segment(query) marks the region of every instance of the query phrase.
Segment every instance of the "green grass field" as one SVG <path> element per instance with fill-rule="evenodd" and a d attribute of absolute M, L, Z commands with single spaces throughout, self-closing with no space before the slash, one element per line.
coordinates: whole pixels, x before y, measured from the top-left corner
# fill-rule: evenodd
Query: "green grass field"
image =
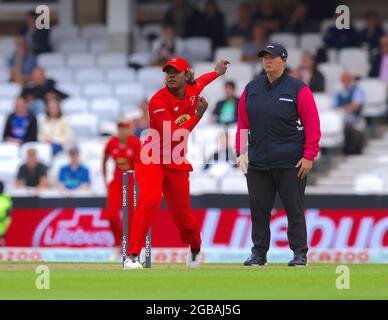
<path fill-rule="evenodd" d="M 142 299 L 146 300 L 169 299 L 229 299 L 233 300 L 244 299 L 388 299 L 388 265 L 349 265 L 350 271 L 350 290 L 340 290 L 336 289 L 336 280 L 339 275 L 334 264 L 316 264 L 310 265 L 306 268 L 291 268 L 281 264 L 276 264 L 265 267 L 244 268 L 240 265 L 222 264 L 204 264 L 200 270 L 188 270 L 179 264 L 157 265 L 152 269 L 129 271 L 123 271 L 119 264 L 93 264 L 45 263 L 50 269 L 50 290 L 38 290 L 35 285 L 36 280 L 39 275 L 35 273 L 37 264 L 31 263 L 0 263 L 0 299 Z"/>

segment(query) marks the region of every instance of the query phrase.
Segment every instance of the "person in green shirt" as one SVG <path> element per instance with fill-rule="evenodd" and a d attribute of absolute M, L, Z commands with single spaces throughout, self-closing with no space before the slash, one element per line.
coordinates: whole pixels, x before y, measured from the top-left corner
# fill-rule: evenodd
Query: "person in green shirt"
<path fill-rule="evenodd" d="M 218 102 L 213 112 L 213 120 L 217 123 L 228 126 L 229 125 L 237 123 L 237 113 L 239 100 L 236 96 L 236 87 L 234 81 L 227 81 L 225 84 L 225 99 Z"/>
<path fill-rule="evenodd" d="M 11 209 L 13 204 L 11 198 L 3 193 L 4 189 L 4 185 L 0 180 L 0 246 L 5 246 L 5 242 L 4 237 L 10 225 L 11 221 Z"/>

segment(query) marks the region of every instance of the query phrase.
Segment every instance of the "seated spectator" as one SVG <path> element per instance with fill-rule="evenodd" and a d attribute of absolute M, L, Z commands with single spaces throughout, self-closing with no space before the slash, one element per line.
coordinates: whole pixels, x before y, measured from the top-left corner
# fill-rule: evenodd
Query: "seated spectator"
<path fill-rule="evenodd" d="M 325 79 L 323 75 L 316 67 L 316 63 L 314 57 L 309 52 L 305 52 L 302 59 L 302 64 L 299 69 L 302 81 L 308 85 L 313 92 L 325 92 Z"/>
<path fill-rule="evenodd" d="M 344 72 L 341 76 L 341 80 L 343 88 L 334 95 L 333 103 L 334 107 L 339 109 L 344 112 L 345 128 L 345 139 L 344 154 L 361 154 L 364 142 L 364 138 L 362 132 L 362 127 L 364 120 L 361 114 L 362 108 L 365 102 L 365 95 L 362 89 L 356 84 L 354 82 L 353 76 L 348 72 Z"/>
<path fill-rule="evenodd" d="M 52 50 L 50 42 L 49 30 L 45 29 L 37 29 L 36 24 L 36 20 L 38 16 L 34 11 L 31 11 L 26 14 L 25 18 L 25 22 L 19 33 L 20 35 L 24 36 L 27 41 L 27 47 L 31 49 L 34 54 L 36 55 L 47 52 L 51 52 Z"/>
<path fill-rule="evenodd" d="M 27 149 L 27 155 L 26 162 L 20 166 L 19 171 L 18 169 L 17 179 L 15 183 L 15 187 L 19 188 L 24 187 L 31 187 L 35 188 L 39 191 L 48 187 L 47 167 L 45 165 L 38 161 L 37 155 L 37 151 L 33 148 Z"/>
<path fill-rule="evenodd" d="M 236 90 L 235 83 L 231 81 L 227 81 L 225 84 L 225 99 L 217 102 L 216 106 L 213 112 L 213 118 L 215 122 L 221 124 L 225 125 L 229 125 L 237 122 L 238 107 L 239 99 L 236 95 Z"/>
<path fill-rule="evenodd" d="M 28 81 L 30 81 L 33 69 L 36 67 L 37 63 L 36 57 L 32 53 L 26 46 L 26 41 L 24 37 L 18 36 L 15 40 L 16 46 L 16 50 L 12 57 L 10 58 L 9 65 L 11 69 L 11 81 L 18 82 L 22 87 Z"/>
<path fill-rule="evenodd" d="M 5 237 L 6 234 L 9 227 L 11 223 L 11 211 L 13 204 L 12 198 L 5 194 L 4 193 L 4 185 L 2 181 L 0 181 L 0 247 L 2 247 L 6 246 Z"/>
<path fill-rule="evenodd" d="M 204 170 L 214 176 L 219 177 L 224 176 L 234 168 L 236 168 L 236 159 L 233 150 L 229 145 L 229 141 L 227 132 L 225 130 L 219 137 L 219 141 L 218 150 L 209 158 L 204 166 Z"/>
<path fill-rule="evenodd" d="M 36 116 L 45 112 L 45 106 L 44 99 L 47 94 L 55 94 L 59 99 L 63 99 L 69 96 L 68 95 L 58 90 L 55 86 L 56 86 L 55 81 L 47 78 L 44 69 L 40 67 L 35 67 L 32 73 L 31 81 L 23 88 L 22 92 L 22 96 L 26 98 L 26 100 L 29 105 L 29 108 Z"/>
<path fill-rule="evenodd" d="M 15 112 L 11 113 L 8 117 L 5 126 L 3 136 L 4 141 L 9 142 L 20 144 L 27 142 L 33 141 L 37 141 L 37 119 L 32 113 L 28 111 L 28 107 L 26 102 L 23 97 L 19 97 L 16 101 L 15 106 Z"/>
<path fill-rule="evenodd" d="M 224 15 L 220 10 L 215 0 L 207 0 L 206 2 L 204 11 L 201 16 L 200 26 L 201 28 L 201 35 L 208 38 L 212 41 L 213 47 L 213 52 L 217 47 L 222 47 L 226 45 L 225 36 L 225 31 L 224 33 L 225 28 Z"/>
<path fill-rule="evenodd" d="M 148 129 L 150 124 L 149 115 L 149 102 L 146 100 L 145 100 L 141 103 L 140 108 L 142 112 L 142 116 L 136 120 L 135 125 L 135 136 L 139 138 L 141 137 L 143 131 Z"/>
<path fill-rule="evenodd" d="M 247 62 L 257 62 L 258 56 L 257 58 L 257 53 L 263 48 L 266 46 L 267 40 L 267 35 L 266 30 L 262 24 L 260 23 L 256 23 L 253 28 L 252 30 L 251 41 L 250 41 L 244 45 L 242 55 L 242 61 Z"/>
<path fill-rule="evenodd" d="M 356 30 L 351 24 L 349 29 L 339 29 L 333 24 L 326 32 L 324 36 L 324 43 L 327 48 L 332 48 L 339 49 L 351 47 L 355 47 L 359 46 L 359 38 Z M 336 18 L 339 16 L 337 15 L 334 17 Z"/>
<path fill-rule="evenodd" d="M 162 66 L 163 65 L 174 56 L 181 54 L 183 50 L 183 44 L 180 38 L 176 37 L 174 27 L 170 24 L 165 24 L 162 33 L 161 38 L 156 40 L 153 45 L 153 64 Z"/>
<path fill-rule="evenodd" d="M 70 125 L 66 116 L 63 115 L 58 99 L 54 98 L 49 98 L 51 99 L 46 100 L 46 113 L 44 117 L 40 123 L 38 133 L 39 141 L 50 143 L 52 147 L 53 156 L 54 155 L 62 151 L 66 148 L 70 147 L 72 140 L 72 135 Z"/>
<path fill-rule="evenodd" d="M 254 16 L 254 20 L 262 23 L 268 34 L 269 34 L 280 31 L 282 26 L 281 23 L 282 19 L 281 15 L 277 12 L 274 6 L 274 4 L 272 0 L 262 0 L 259 4 L 258 9 L 255 15 Z"/>
<path fill-rule="evenodd" d="M 236 23 L 229 29 L 228 34 L 228 38 L 235 38 L 240 37 L 247 41 L 249 40 L 251 36 L 252 22 L 252 16 L 251 12 L 252 12 L 250 3 L 244 2 L 239 5 L 238 10 L 238 19 Z"/>
<path fill-rule="evenodd" d="M 380 40 L 380 48 L 378 53 L 374 56 L 372 60 L 372 64 L 369 75 L 371 77 L 378 78 L 385 82 L 388 86 L 388 35 L 384 35 Z"/>
<path fill-rule="evenodd" d="M 285 26 L 285 32 L 287 32 L 299 34 L 309 32 L 315 32 L 319 31 L 319 26 L 316 20 L 311 19 L 308 6 L 303 2 L 298 2 L 295 7 L 290 16 L 286 21 Z"/>
<path fill-rule="evenodd" d="M 380 22 L 379 15 L 377 12 L 373 11 L 369 11 L 365 16 L 366 25 L 364 29 L 360 32 L 360 45 L 367 44 L 369 50 L 372 50 L 378 48 L 380 39 L 384 34 L 383 28 L 381 27 Z"/>
<path fill-rule="evenodd" d="M 173 25 L 177 36 L 183 38 L 181 37 L 185 37 L 198 36 L 200 33 L 200 27 L 199 23 L 200 19 L 200 14 L 196 7 L 191 5 L 188 0 L 175 0 L 171 7 L 167 11 L 164 18 L 164 22 Z"/>
<path fill-rule="evenodd" d="M 90 182 L 89 169 L 83 164 L 81 164 L 80 159 L 79 151 L 78 147 L 74 146 L 69 149 L 70 164 L 64 166 L 60 169 L 59 178 L 58 188 L 62 190 L 69 190 L 73 191 L 80 190 L 88 190 L 90 187 Z"/>

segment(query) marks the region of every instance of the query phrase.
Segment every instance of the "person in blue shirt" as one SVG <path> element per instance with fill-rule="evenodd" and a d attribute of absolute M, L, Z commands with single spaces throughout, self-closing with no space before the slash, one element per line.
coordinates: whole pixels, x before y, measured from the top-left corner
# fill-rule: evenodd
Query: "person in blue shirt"
<path fill-rule="evenodd" d="M 70 164 L 64 166 L 60 169 L 59 178 L 59 188 L 62 190 L 68 190 L 72 191 L 81 190 L 88 190 L 90 186 L 90 182 L 89 169 L 84 165 L 80 161 L 79 151 L 78 147 L 74 146 L 69 149 Z"/>
<path fill-rule="evenodd" d="M 9 61 L 9 65 L 11 68 L 11 81 L 15 81 L 23 86 L 26 82 L 31 80 L 32 73 L 33 69 L 37 66 L 37 61 L 36 57 L 27 47 L 25 38 L 21 36 L 17 37 L 15 41 L 16 45 L 16 51 L 12 56 Z"/>
<path fill-rule="evenodd" d="M 15 105 L 15 111 L 8 116 L 5 126 L 3 134 L 3 140 L 6 142 L 10 142 L 20 144 L 33 141 L 37 141 L 37 130 L 38 130 L 36 117 L 32 113 L 28 111 L 28 107 L 26 102 L 23 97 L 17 97 Z"/>

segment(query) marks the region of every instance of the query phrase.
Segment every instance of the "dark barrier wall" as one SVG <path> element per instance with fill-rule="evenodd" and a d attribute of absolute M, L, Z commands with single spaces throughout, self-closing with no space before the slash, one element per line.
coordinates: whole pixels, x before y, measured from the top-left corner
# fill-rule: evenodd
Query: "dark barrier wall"
<path fill-rule="evenodd" d="M 305 202 L 305 208 L 311 208 L 340 209 L 344 208 L 351 209 L 381 209 L 388 208 L 388 195 L 306 195 Z M 73 208 L 90 207 L 101 208 L 105 207 L 106 197 L 84 198 L 47 198 L 31 197 L 21 198 L 14 198 L 14 208 Z M 249 199 L 247 195 L 223 194 L 206 194 L 191 197 L 192 208 L 249 208 Z M 282 208 L 281 200 L 277 197 L 274 204 L 275 208 Z"/>

